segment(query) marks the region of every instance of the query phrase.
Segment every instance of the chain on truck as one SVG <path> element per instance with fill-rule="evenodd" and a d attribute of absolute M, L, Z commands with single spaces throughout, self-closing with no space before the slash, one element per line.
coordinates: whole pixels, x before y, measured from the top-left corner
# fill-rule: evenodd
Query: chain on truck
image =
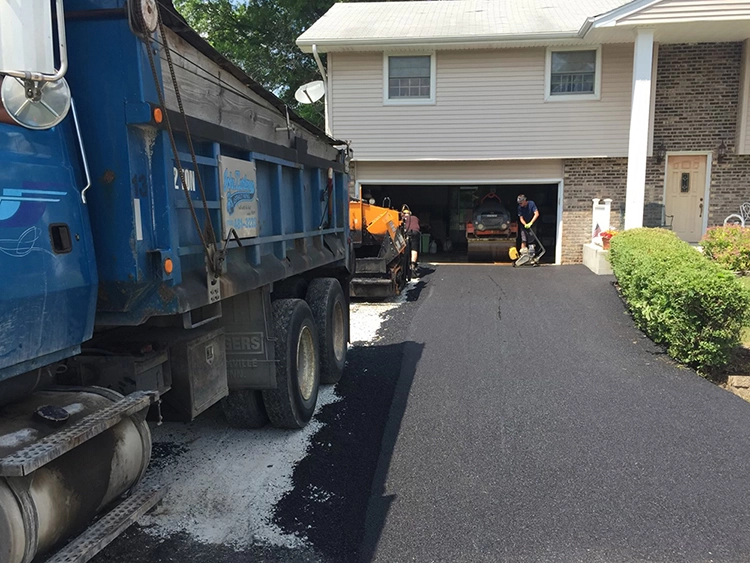
<path fill-rule="evenodd" d="M 349 280 L 354 266 L 348 228 L 347 149 L 301 118 L 220 55 L 186 24 L 167 0 L 39 0 L 32 2 L 0 1 L 0 267 L 4 273 L 0 285 L 0 563 L 87 560 L 157 502 L 164 491 L 148 484 L 147 472 L 151 451 L 150 419 L 191 420 L 218 403 L 230 425 L 251 428 L 270 422 L 281 428 L 302 428 L 314 413 L 319 385 L 338 381 L 343 371 L 349 331 Z"/>

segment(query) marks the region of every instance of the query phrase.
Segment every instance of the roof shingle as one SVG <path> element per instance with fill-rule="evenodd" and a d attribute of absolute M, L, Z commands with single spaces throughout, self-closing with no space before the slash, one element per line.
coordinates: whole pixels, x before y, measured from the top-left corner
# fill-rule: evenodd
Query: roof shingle
<path fill-rule="evenodd" d="M 337 3 L 320 19 L 297 39 L 299 45 L 330 42 L 355 44 L 362 41 L 421 39 L 454 39 L 478 37 L 501 39 L 505 36 L 575 34 L 588 18 L 599 15 L 629 3 L 631 0 L 442 0 L 438 1 L 407 1 L 397 2 Z"/>

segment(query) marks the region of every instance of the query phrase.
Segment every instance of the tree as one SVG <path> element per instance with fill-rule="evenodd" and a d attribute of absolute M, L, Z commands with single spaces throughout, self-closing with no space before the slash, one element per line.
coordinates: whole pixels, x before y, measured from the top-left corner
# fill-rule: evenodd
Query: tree
<path fill-rule="evenodd" d="M 296 38 L 318 19 L 334 4 L 335 0 L 175 0 L 175 6 L 193 28 L 224 56 L 238 66 L 251 77 L 295 109 L 301 116 L 322 127 L 323 123 L 323 104 L 299 105 L 294 98 L 294 93 L 299 86 L 307 82 L 321 78 L 316 63 L 311 55 L 303 53 L 295 44 Z"/>

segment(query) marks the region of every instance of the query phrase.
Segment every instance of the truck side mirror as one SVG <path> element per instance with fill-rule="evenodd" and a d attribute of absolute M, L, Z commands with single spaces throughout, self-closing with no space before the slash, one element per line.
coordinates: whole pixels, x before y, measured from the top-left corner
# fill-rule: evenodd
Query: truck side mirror
<path fill-rule="evenodd" d="M 66 116 L 70 108 L 70 90 L 64 79 L 68 67 L 63 0 L 55 0 L 56 12 L 59 68 L 55 69 L 55 55 L 52 10 L 51 1 L 40 2 L 0 3 L 0 76 L 4 76 L 0 90 L 0 98 L 10 117 L 23 126 L 32 129 L 48 129 L 60 123 Z"/>

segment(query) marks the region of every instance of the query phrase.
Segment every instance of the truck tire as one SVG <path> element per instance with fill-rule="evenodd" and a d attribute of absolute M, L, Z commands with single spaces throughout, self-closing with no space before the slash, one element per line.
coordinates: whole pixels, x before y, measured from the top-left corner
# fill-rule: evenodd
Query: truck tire
<path fill-rule="evenodd" d="M 255 429 L 264 427 L 270 421 L 266 411 L 261 392 L 253 389 L 240 389 L 231 391 L 229 395 L 222 400 L 221 404 L 222 410 L 226 419 L 230 426 L 237 428 L 248 429 Z"/>
<path fill-rule="evenodd" d="M 321 384 L 334 384 L 340 380 L 345 366 L 348 338 L 348 307 L 340 283 L 334 278 L 317 278 L 310 282 L 305 299 L 310 307 L 316 324 L 319 340 L 320 380 Z"/>
<path fill-rule="evenodd" d="M 319 384 L 318 337 L 314 319 L 309 307 L 303 299 L 282 299 L 272 303 L 275 343 L 276 375 L 277 389 L 262 391 L 263 401 L 272 425 L 281 428 L 299 429 L 304 427 L 311 418 L 316 406 Z"/>

